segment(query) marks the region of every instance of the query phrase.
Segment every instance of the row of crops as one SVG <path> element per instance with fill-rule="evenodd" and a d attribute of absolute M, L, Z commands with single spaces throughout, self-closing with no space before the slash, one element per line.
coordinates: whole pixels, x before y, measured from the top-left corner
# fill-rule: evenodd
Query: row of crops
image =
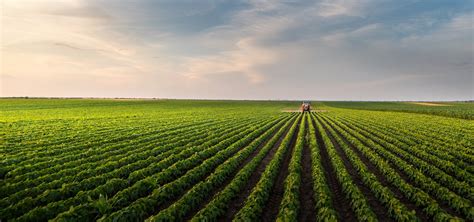
<path fill-rule="evenodd" d="M 36 117 L 50 109 L 57 113 L 44 119 L 6 120 L 9 132 L 2 147 L 0 198 L 0 220 L 6 221 L 276 221 L 474 221 L 474 163 L 473 124 L 467 120 L 414 114 L 334 109 L 323 112 L 299 113 L 271 112 L 277 105 L 267 105 L 262 112 L 255 112 L 251 104 L 224 106 L 220 110 L 183 104 L 185 108 L 170 109 L 146 104 L 140 110 L 134 106 L 127 112 L 128 102 L 117 115 L 107 115 L 104 108 L 96 108 L 99 112 L 77 118 L 71 114 L 76 107 L 60 110 L 56 107 L 41 107 L 31 115 Z"/>
<path fill-rule="evenodd" d="M 470 101 L 460 102 L 353 102 L 355 101 L 347 102 L 343 102 L 339 101 L 335 102 L 327 101 L 322 103 L 328 106 L 335 107 L 353 109 L 373 110 L 384 111 L 390 111 L 415 113 L 419 113 L 442 116 L 457 118 L 474 120 L 474 102 Z"/>

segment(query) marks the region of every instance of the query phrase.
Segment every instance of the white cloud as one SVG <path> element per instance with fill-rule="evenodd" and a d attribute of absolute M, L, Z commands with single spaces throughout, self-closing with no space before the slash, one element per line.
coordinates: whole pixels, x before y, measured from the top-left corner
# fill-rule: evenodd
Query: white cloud
<path fill-rule="evenodd" d="M 371 44 L 374 44 L 376 40 L 370 37 L 374 36 L 383 32 L 383 25 L 375 23 L 373 24 L 369 24 L 361 27 L 354 30 L 345 30 L 337 32 L 322 36 L 322 40 L 327 44 L 333 46 L 339 46 L 345 44 L 354 44 L 349 42 L 352 40 L 360 40 L 364 41 L 366 40 L 371 41 Z"/>
<path fill-rule="evenodd" d="M 366 0 L 324 0 L 319 3 L 319 6 L 317 10 L 319 16 L 325 17 L 342 16 L 342 15 L 347 16 L 363 16 L 364 14 L 363 7 L 370 1 Z"/>
<path fill-rule="evenodd" d="M 230 51 L 221 52 L 215 55 L 188 58 L 184 65 L 186 70 L 185 76 L 192 79 L 199 78 L 203 76 L 209 77 L 209 74 L 234 73 L 241 73 L 247 77 L 251 83 L 260 83 L 264 80 L 262 74 L 258 72 L 255 68 L 260 65 L 271 64 L 276 60 L 277 55 L 273 51 L 260 47 L 253 42 L 253 39 L 249 38 L 244 38 L 237 42 L 234 49 Z"/>
<path fill-rule="evenodd" d="M 132 83 L 141 79 L 152 70 L 149 62 L 145 59 L 146 55 L 141 54 L 144 46 L 129 39 L 121 34 L 112 31 L 106 26 L 111 22 L 109 17 L 105 16 L 100 10 L 90 11 L 91 7 L 79 0 L 60 1 L 56 0 L 39 1 L 19 0 L 8 0 L 2 3 L 4 14 L 2 15 L 3 37 L 1 44 L 3 61 L 1 75 L 13 76 L 18 82 L 10 82 L 2 77 L 2 86 L 1 94 L 5 96 L 20 95 L 30 91 L 31 86 L 27 84 L 21 84 L 20 79 L 24 82 L 31 81 L 38 78 L 45 78 L 50 80 L 51 84 L 67 76 L 72 80 L 80 76 L 89 76 L 84 80 L 73 83 L 86 88 L 91 87 L 117 87 Z M 64 93 L 67 95 L 67 89 Z"/>
<path fill-rule="evenodd" d="M 173 30 L 176 14 L 172 11 L 167 15 L 146 14 L 154 11 L 129 1 L 121 2 L 99 2 L 80 0 L 4 0 L 4 13 L 1 17 L 4 30 L 1 51 L 4 63 L 2 67 L 2 95 L 83 96 L 129 96 L 208 97 L 219 98 L 286 98 L 319 95 L 344 97 L 344 92 L 337 92 L 343 80 L 342 88 L 353 89 L 352 93 L 379 86 L 377 95 L 386 95 L 382 88 L 399 86 L 411 81 L 419 85 L 421 90 L 429 88 L 423 85 L 423 81 L 446 77 L 445 72 L 453 75 L 453 82 L 464 80 L 468 69 L 472 69 L 472 13 L 454 17 L 452 21 L 438 27 L 436 21 L 430 15 L 409 21 L 400 17 L 398 24 L 387 24 L 375 17 L 368 8 L 373 7 L 374 1 L 339 0 L 314 2 L 253 0 L 247 1 L 251 7 L 229 12 L 225 17 L 230 19 L 207 26 L 201 30 Z M 210 1 L 195 8 L 184 7 L 177 10 L 179 24 L 188 22 L 193 25 L 192 16 L 204 16 L 217 9 L 217 2 Z M 421 33 L 418 27 L 426 24 L 430 29 Z M 460 95 L 467 89 L 463 86 L 452 95 Z M 400 40 L 398 33 L 408 34 Z M 282 88 L 292 89 L 285 92 Z"/>
<path fill-rule="evenodd" d="M 249 9 L 241 11 L 234 15 L 230 23 L 207 30 L 202 35 L 193 37 L 193 40 L 198 42 L 201 45 L 216 49 L 213 52 L 202 55 L 192 55 L 192 57 L 185 57 L 182 64 L 180 66 L 184 76 L 190 79 L 211 78 L 215 75 L 231 73 L 237 73 L 246 77 L 251 84 L 259 84 L 265 81 L 264 74 L 259 71 L 259 67 L 266 65 L 273 64 L 279 57 L 282 52 L 277 49 L 262 44 L 266 39 L 276 35 L 287 28 L 294 22 L 291 17 L 283 15 L 278 16 L 270 15 L 261 15 L 269 11 L 280 10 L 286 6 L 270 1 L 251 1 L 253 7 Z"/>

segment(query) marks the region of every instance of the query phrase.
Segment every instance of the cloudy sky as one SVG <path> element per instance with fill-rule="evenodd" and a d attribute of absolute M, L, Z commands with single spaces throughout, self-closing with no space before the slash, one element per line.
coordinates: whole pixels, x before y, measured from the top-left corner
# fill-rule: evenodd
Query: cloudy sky
<path fill-rule="evenodd" d="M 43 0 L 1 0 L 1 46 L 0 51 L 1 83 L 0 96 L 25 96 L 138 97 L 231 99 L 313 99 L 336 100 L 462 100 L 474 98 L 474 55 L 473 2 L 464 0 L 330 0 L 308 1 L 287 0 L 279 1 L 252 0 Z"/>

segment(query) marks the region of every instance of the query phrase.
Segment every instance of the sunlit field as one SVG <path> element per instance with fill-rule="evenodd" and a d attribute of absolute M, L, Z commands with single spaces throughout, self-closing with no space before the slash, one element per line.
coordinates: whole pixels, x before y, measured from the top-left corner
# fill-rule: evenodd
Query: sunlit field
<path fill-rule="evenodd" d="M 443 103 L 439 105 L 404 103 L 311 102 L 311 112 L 299 113 L 300 102 L 282 101 L 216 101 L 112 99 L 0 99 L 0 108 L 2 140 L 0 170 L 0 220 L 5 221 L 229 221 L 325 221 L 427 221 L 474 220 L 474 128 L 472 103 Z"/>

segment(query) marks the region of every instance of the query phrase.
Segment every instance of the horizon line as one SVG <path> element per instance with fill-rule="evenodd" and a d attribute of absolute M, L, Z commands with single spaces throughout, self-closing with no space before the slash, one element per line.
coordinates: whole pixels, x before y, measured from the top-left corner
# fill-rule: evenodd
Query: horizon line
<path fill-rule="evenodd" d="M 40 97 L 30 96 L 20 96 L 6 97 L 0 96 L 0 99 L 93 99 L 116 100 L 124 99 L 137 100 L 185 100 L 208 101 L 290 101 L 294 102 L 299 101 L 314 101 L 327 102 L 331 101 L 342 102 L 474 102 L 474 99 L 462 100 L 338 100 L 304 99 L 224 99 L 196 98 L 171 98 L 149 97 L 46 97 L 38 96 Z"/>

